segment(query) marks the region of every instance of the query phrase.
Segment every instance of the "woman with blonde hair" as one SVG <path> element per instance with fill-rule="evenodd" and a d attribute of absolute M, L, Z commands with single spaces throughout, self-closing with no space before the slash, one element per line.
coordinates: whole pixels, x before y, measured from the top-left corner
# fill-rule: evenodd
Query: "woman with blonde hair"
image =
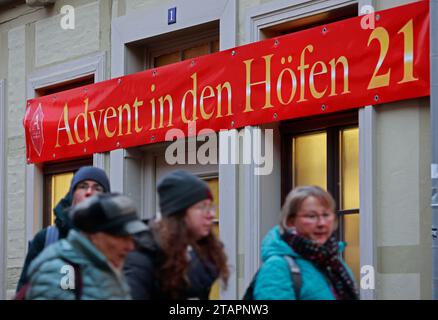
<path fill-rule="evenodd" d="M 330 194 L 317 186 L 303 186 L 296 188 L 289 193 L 282 209 L 280 224 L 269 231 L 262 243 L 262 257 L 263 263 L 256 277 L 253 294 L 255 299 L 302 300 L 346 300 L 359 298 L 352 273 L 342 259 L 341 254 L 345 246 L 336 239 L 335 232 L 337 225 L 337 217 L 335 213 L 335 202 Z M 293 267 L 298 271 L 300 277 L 293 276 Z"/>

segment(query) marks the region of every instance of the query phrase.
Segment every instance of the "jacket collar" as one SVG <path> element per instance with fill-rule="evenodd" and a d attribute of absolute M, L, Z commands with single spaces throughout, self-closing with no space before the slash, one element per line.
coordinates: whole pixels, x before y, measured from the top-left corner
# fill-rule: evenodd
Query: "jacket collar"
<path fill-rule="evenodd" d="M 93 243 L 82 233 L 73 229 L 71 229 L 68 235 L 67 239 L 73 248 L 72 248 L 77 255 L 82 256 L 85 260 L 90 261 L 98 267 L 102 269 L 106 269 L 113 270 L 111 267 L 109 262 L 103 253 L 99 251 Z"/>

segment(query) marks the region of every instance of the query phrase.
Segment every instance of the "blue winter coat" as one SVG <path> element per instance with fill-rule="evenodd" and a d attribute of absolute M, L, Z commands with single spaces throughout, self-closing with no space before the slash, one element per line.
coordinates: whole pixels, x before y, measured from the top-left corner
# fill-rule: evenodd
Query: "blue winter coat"
<path fill-rule="evenodd" d="M 254 290 L 254 298 L 257 300 L 297 300 L 294 291 L 288 261 L 283 257 L 286 255 L 291 256 L 299 267 L 301 272 L 301 279 L 300 300 L 334 300 L 335 298 L 328 281 L 323 274 L 316 268 L 312 262 L 303 258 L 292 249 L 286 242 L 281 239 L 280 230 L 279 225 L 270 230 L 262 242 L 262 247 L 261 251 L 263 263 L 256 278 Z M 340 250 L 343 250 L 344 246 L 341 242 Z"/>
<path fill-rule="evenodd" d="M 68 264 L 61 258 L 65 258 L 74 263 L 80 265 L 82 280 L 82 291 L 81 300 L 88 300 L 103 299 L 101 300 L 114 299 L 123 300 L 130 299 L 129 288 L 121 272 L 115 271 L 106 258 L 84 235 L 74 230 L 70 230 L 67 238 L 59 241 L 49 246 L 31 263 L 28 273 L 28 277 L 31 285 L 25 296 L 27 300 L 41 299 L 58 300 L 75 300 L 75 291 L 62 288 L 61 283 L 66 274 L 61 272 L 62 267 Z"/>

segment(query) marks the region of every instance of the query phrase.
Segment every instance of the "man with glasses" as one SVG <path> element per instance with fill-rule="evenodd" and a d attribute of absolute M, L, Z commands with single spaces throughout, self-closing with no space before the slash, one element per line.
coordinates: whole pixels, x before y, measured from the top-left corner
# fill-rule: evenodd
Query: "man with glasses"
<path fill-rule="evenodd" d="M 88 198 L 96 194 L 108 193 L 111 191 L 109 180 L 106 174 L 102 169 L 90 166 L 86 166 L 80 168 L 75 174 L 72 180 L 68 194 L 58 203 L 54 210 L 55 217 L 55 225 L 45 228 L 38 232 L 30 243 L 29 248 L 22 271 L 17 287 L 17 293 L 27 281 L 27 271 L 30 264 L 46 247 L 59 240 L 67 237 L 68 233 L 72 227 L 71 221 L 68 214 L 69 209 Z"/>

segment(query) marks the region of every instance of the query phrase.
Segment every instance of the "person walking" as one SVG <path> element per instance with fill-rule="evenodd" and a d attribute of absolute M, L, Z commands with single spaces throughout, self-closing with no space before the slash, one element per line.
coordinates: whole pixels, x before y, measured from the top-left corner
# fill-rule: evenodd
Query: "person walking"
<path fill-rule="evenodd" d="M 67 211 L 71 206 L 79 203 L 89 197 L 98 194 L 110 192 L 110 183 L 105 171 L 99 168 L 90 166 L 83 166 L 75 174 L 71 182 L 69 191 L 65 197 L 61 199 L 54 209 L 55 221 L 55 225 L 43 229 L 38 232 L 30 243 L 29 247 L 16 289 L 17 293 L 28 280 L 26 276 L 30 263 L 49 245 L 61 239 L 66 238 L 71 227 L 71 223 Z"/>
<path fill-rule="evenodd" d="M 118 194 L 100 194 L 89 198 L 74 206 L 71 212 L 71 221 L 75 229 L 71 229 L 66 239 L 61 240 L 47 248 L 31 263 L 28 274 L 29 282 L 27 291 L 25 295 L 26 300 L 38 300 L 42 299 L 59 300 L 104 300 L 111 299 L 124 300 L 131 299 L 128 286 L 122 272 L 123 264 L 128 253 L 135 248 L 132 236 L 147 229 L 145 224 L 139 220 L 134 204 L 128 197 Z"/>
<path fill-rule="evenodd" d="M 337 227 L 337 218 L 335 212 L 335 202 L 330 194 L 317 186 L 304 186 L 296 188 L 289 193 L 282 209 L 280 224 L 270 230 L 262 242 L 261 252 L 263 263 L 255 278 L 254 290 L 253 295 L 256 300 L 266 299 L 285 300 L 355 300 L 359 298 L 357 288 L 351 271 L 342 259 L 341 254 L 346 244 L 338 242 L 334 233 Z"/>
<path fill-rule="evenodd" d="M 142 234 L 137 238 L 137 249 L 129 254 L 125 262 L 124 272 L 130 286 L 133 299 L 208 299 L 211 287 L 214 281 L 220 277 L 226 286 L 229 274 L 225 252 L 222 244 L 212 232 L 214 213 L 213 197 L 207 183 L 187 172 L 179 170 L 169 174 L 160 181 L 157 187 L 161 214 L 161 219 L 149 222 L 149 231 Z"/>

